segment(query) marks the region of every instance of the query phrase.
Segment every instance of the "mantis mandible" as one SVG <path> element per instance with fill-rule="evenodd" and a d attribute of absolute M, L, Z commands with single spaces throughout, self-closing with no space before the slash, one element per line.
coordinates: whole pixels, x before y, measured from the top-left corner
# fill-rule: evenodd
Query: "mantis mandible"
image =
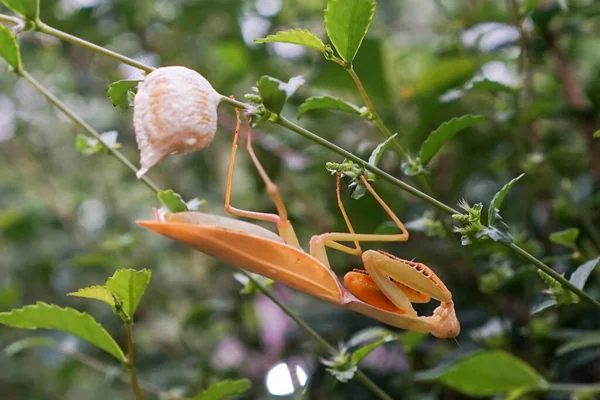
<path fill-rule="evenodd" d="M 408 240 L 409 234 L 400 220 L 375 191 L 363 175 L 361 179 L 367 190 L 383 208 L 400 230 L 400 234 L 356 234 L 347 215 L 340 196 L 340 173 L 337 174 L 336 187 L 338 205 L 348 228 L 348 233 L 332 232 L 311 237 L 309 254 L 305 252 L 300 246 L 277 187 L 268 176 L 253 150 L 249 115 L 248 120 L 246 147 L 251 160 L 264 183 L 267 191 L 277 209 L 277 214 L 248 211 L 231 206 L 231 191 L 240 125 L 238 109 L 238 120 L 233 140 L 225 194 L 225 211 L 236 216 L 276 223 L 278 234 L 257 225 L 232 218 L 197 212 L 184 212 L 159 214 L 155 211 L 156 221 L 136 221 L 140 225 L 209 255 L 243 269 L 258 274 L 336 305 L 363 314 L 394 327 L 431 334 L 439 338 L 454 338 L 460 333 L 460 325 L 455 313 L 451 292 L 430 268 L 423 264 L 401 259 L 382 251 L 374 250 L 362 251 L 358 242 L 402 242 Z M 334 249 L 361 257 L 365 270 L 356 270 L 346 274 L 342 284 L 329 265 L 326 248 Z M 411 303 L 428 303 L 432 297 L 441 303 L 434 311 L 432 316 L 418 316 Z M 353 248 L 339 242 L 354 242 Z"/>

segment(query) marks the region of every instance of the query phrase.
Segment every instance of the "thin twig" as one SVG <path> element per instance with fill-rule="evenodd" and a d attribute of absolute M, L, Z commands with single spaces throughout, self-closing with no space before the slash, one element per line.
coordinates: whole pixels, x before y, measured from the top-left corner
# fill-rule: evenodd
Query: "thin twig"
<path fill-rule="evenodd" d="M 0 14 L 0 22 L 9 23 L 14 25 L 18 25 L 22 24 L 22 21 L 18 18 L 3 14 Z"/>
<path fill-rule="evenodd" d="M 43 95 L 56 107 L 70 119 L 82 128 L 100 142 L 104 144 L 111 154 L 117 158 L 120 162 L 135 173 L 139 170 L 120 152 L 104 142 L 100 134 L 76 114 L 65 104 L 36 80 L 26 71 L 23 70 L 18 73 L 33 86 L 37 90 Z M 149 188 L 155 192 L 159 192 L 159 189 L 150 179 L 145 176 L 139 179 L 146 184 Z"/>
<path fill-rule="evenodd" d="M 131 379 L 131 384 L 134 392 L 138 400 L 144 400 L 144 398 L 137 376 L 134 363 L 134 352 L 132 334 L 132 327 L 133 323 L 130 318 L 125 324 L 127 333 L 127 360 L 126 365 L 129 371 Z"/>
<path fill-rule="evenodd" d="M 352 78 L 360 93 L 368 109 L 371 114 L 371 118 L 370 118 L 377 127 L 380 132 L 384 135 L 386 139 L 392 136 L 392 135 L 379 116 L 376 110 L 361 81 L 351 65 L 345 68 Z M 392 143 L 404 160 L 407 160 L 408 156 L 401 145 L 400 145 L 396 139 L 392 139 Z"/>
<path fill-rule="evenodd" d="M 38 22 L 36 26 L 36 30 L 51 35 L 60 39 L 86 48 L 93 51 L 117 60 L 126 64 L 142 70 L 147 73 L 152 72 L 155 68 L 127 57 L 115 52 L 87 41 L 54 28 L 42 22 Z"/>

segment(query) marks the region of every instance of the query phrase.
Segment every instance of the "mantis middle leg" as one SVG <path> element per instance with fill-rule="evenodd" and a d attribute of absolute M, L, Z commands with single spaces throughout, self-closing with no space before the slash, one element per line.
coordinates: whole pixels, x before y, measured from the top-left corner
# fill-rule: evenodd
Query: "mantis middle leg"
<path fill-rule="evenodd" d="M 247 143 L 246 147 L 251 159 L 261 178 L 265 184 L 267 192 L 276 206 L 278 214 L 266 213 L 245 210 L 234 207 L 230 205 L 232 183 L 240 126 L 240 111 L 236 108 L 236 127 L 233 140 L 230 162 L 226 187 L 225 202 L 225 211 L 234 215 L 275 223 L 277 226 L 279 234 L 286 243 L 292 246 L 300 248 L 299 243 L 292 225 L 288 218 L 285 206 L 279 194 L 278 187 L 272 181 L 264 169 L 254 152 L 252 145 L 252 138 L 250 124 L 250 116 L 247 116 Z"/>

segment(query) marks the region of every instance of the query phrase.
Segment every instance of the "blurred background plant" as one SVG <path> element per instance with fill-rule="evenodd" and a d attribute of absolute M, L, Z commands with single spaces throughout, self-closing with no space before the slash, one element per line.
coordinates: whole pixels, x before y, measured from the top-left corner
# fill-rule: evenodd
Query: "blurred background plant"
<path fill-rule="evenodd" d="M 352 378 L 352 358 L 392 398 L 450 398 L 507 393 L 534 398 L 593 398 L 598 394 L 600 330 L 598 311 L 498 242 L 478 239 L 465 248 L 451 228 L 457 222 L 435 213 L 430 205 L 379 179 L 375 184 L 381 195 L 406 222 L 411 234 L 410 242 L 383 246 L 387 252 L 430 265 L 451 289 L 463 330 L 456 342 L 403 332 L 372 330 L 378 323 L 274 284 L 274 294 L 328 341 L 340 345 L 341 355 L 331 358 L 267 298 L 241 285 L 228 266 L 135 226 L 135 220 L 149 217 L 158 200 L 133 174 L 80 135 L 85 132 L 62 115 L 25 80 L 7 72 L 0 74 L 0 311 L 42 301 L 89 312 L 124 345 L 124 330 L 107 306 L 65 295 L 85 286 L 101 284 L 119 268 L 149 269 L 153 276 L 135 318 L 136 367 L 141 381 L 153 383 L 148 396 L 178 398 L 195 393 L 222 379 L 250 378 L 254 383 L 244 398 L 282 398 L 296 396 L 332 399 L 375 399 L 373 392 Z M 379 115 L 410 159 L 390 147 L 378 166 L 454 207 L 463 198 L 470 204 L 489 203 L 507 182 L 525 172 L 502 203 L 502 221 L 510 228 L 511 242 L 546 263 L 596 300 L 600 297 L 597 265 L 600 252 L 600 139 L 596 137 L 600 99 L 600 1 L 380 0 L 370 29 L 352 64 Z M 309 96 L 334 96 L 359 106 L 360 115 L 365 104 L 349 73 L 310 48 L 282 43 L 256 44 L 254 40 L 285 29 L 305 28 L 325 39 L 324 0 L 189 1 L 127 0 L 48 0 L 40 3 L 43 23 L 153 66 L 181 64 L 201 72 L 220 93 L 242 99 L 264 74 L 285 81 L 302 74 L 306 81 L 286 103 L 282 114 L 295 121 L 298 108 Z M 139 70 L 38 31 L 19 32 L 22 59 L 27 71 L 108 139 L 117 130 L 121 152 L 138 164 L 130 111 L 113 107 L 105 92 L 114 80 L 142 78 Z M 20 352 L 9 346 L 0 358 L 0 391 L 6 399 L 131 398 L 131 389 L 111 357 L 66 334 L 51 331 L 50 338 Z M 313 234 L 346 229 L 335 200 L 334 180 L 325 169 L 325 163 L 344 159 L 278 125 L 262 124 L 255 131 L 258 156 L 277 183 L 303 245 Z M 170 157 L 147 175 L 162 188 L 173 188 L 186 199 L 201 198 L 201 211 L 222 214 L 224 187 L 235 120 L 231 109 L 220 106 L 218 135 L 209 149 L 181 157 Z M 374 124 L 358 115 L 326 111 L 304 113 L 298 124 L 366 160 L 383 138 Z M 248 209 L 269 211 L 274 208 L 244 152 L 240 153 L 232 202 Z M 343 190 L 348 212 L 358 232 L 390 232 L 387 216 L 369 195 L 355 201 Z M 419 150 L 429 134 L 450 119 L 468 114 L 485 117 L 459 131 L 428 164 Z M 330 252 L 330 261 L 338 275 L 361 265 L 358 258 Z M 30 332 L 1 327 L 0 344 L 8 346 Z M 381 344 L 364 358 L 351 351 L 368 341 Z"/>

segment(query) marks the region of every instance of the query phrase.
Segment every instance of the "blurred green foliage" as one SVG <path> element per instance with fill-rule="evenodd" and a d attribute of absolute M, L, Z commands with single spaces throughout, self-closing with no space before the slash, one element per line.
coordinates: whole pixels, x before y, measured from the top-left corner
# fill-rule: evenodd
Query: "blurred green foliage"
<path fill-rule="evenodd" d="M 412 158 L 422 153 L 425 140 L 446 121 L 469 114 L 485 116 L 485 122 L 469 124 L 424 162 L 430 171 L 408 179 L 393 146 L 381 157 L 379 167 L 417 186 L 427 179 L 436 198 L 447 204 L 495 204 L 494 195 L 514 177 L 527 173 L 502 199 L 502 220 L 514 242 L 572 279 L 585 269 L 584 291 L 600 299 L 597 260 L 600 250 L 600 143 L 597 137 L 600 100 L 600 1 L 585 0 L 558 1 L 548 0 L 379 0 L 370 29 L 352 63 L 383 120 Z M 309 374 L 305 398 L 350 399 L 375 398 L 360 382 L 338 383 L 319 359 L 325 356 L 313 341 L 263 296 L 242 294 L 229 266 L 137 227 L 135 219 L 148 219 L 159 201 L 133 174 L 91 142 L 75 138 L 83 132 L 61 115 L 24 80 L 5 71 L 0 79 L 0 312 L 42 301 L 89 312 L 124 346 L 124 331 L 107 306 L 65 294 L 103 282 L 119 268 L 151 269 L 153 277 L 135 318 L 136 364 L 140 379 L 165 392 L 163 398 L 191 396 L 224 379 L 250 378 L 253 384 L 245 399 L 277 398 L 268 391 L 268 371 L 282 361 Z M 556 392 L 510 393 L 513 397 L 568 398 L 576 390 L 582 397 L 595 395 L 560 383 L 584 385 L 600 381 L 599 312 L 584 302 L 556 307 L 554 281 L 549 288 L 533 268 L 495 241 L 476 241 L 463 248 L 457 235 L 449 232 L 454 220 L 433 214 L 428 205 L 390 185 L 376 181 L 377 190 L 404 221 L 416 221 L 409 243 L 376 245 L 396 255 L 428 264 L 451 289 L 462 331 L 456 342 L 408 333 L 371 351 L 359 366 L 393 398 L 461 398 L 467 394 L 493 395 L 500 389 L 485 384 L 485 366 L 498 369 L 497 380 L 540 390 L 553 385 Z M 307 80 L 282 106 L 282 114 L 293 118 L 304 101 L 313 96 L 334 96 L 346 101 L 344 111 L 365 105 L 348 73 L 317 51 L 278 43 L 256 44 L 253 40 L 287 29 L 308 29 L 326 42 L 325 0 L 221 0 L 108 0 L 102 1 L 42 0 L 39 17 L 47 24 L 151 65 L 184 65 L 202 73 L 220 93 L 241 99 L 267 74 L 285 83 L 299 74 Z M 33 31 L 19 33 L 22 61 L 27 70 L 100 132 L 118 131 L 121 150 L 131 160 L 138 159 L 132 128 L 128 82 L 142 78 L 139 71 L 88 50 Z M 120 371 L 107 354 L 54 330 L 48 340 L 15 353 L 10 347 L 0 356 L 0 392 L 4 399 L 131 399 L 130 386 L 116 379 Z M 325 170 L 325 163 L 344 161 L 316 144 L 275 125 L 262 124 L 254 131 L 258 156 L 280 189 L 302 245 L 314 234 L 347 229 L 335 202 L 335 179 Z M 205 199 L 199 210 L 223 215 L 223 196 L 235 119 L 232 110 L 221 106 L 219 133 L 209 149 L 186 156 L 172 156 L 148 174 L 162 189 L 172 188 L 185 199 Z M 347 342 L 357 331 L 379 325 L 366 317 L 339 309 L 276 284 L 273 292 L 332 343 Z M 383 139 L 373 124 L 358 115 L 320 110 L 303 115 L 301 125 L 366 160 Z M 245 152 L 240 152 L 234 181 L 233 206 L 271 212 L 275 210 Z M 343 190 L 347 211 L 358 233 L 389 230 L 387 215 L 369 195 L 355 201 Z M 330 262 L 338 275 L 361 266 L 358 258 L 330 251 Z M 4 348 L 29 333 L 1 326 L 0 343 Z M 126 81 L 113 89 L 112 104 L 106 93 L 114 81 Z M 491 206 L 483 220 L 494 221 L 495 209 Z M 353 45 L 349 43 L 344 58 L 353 59 Z M 429 315 L 434 307 L 425 304 L 418 312 Z M 10 31 L 0 30 L 0 44 Z"/>

